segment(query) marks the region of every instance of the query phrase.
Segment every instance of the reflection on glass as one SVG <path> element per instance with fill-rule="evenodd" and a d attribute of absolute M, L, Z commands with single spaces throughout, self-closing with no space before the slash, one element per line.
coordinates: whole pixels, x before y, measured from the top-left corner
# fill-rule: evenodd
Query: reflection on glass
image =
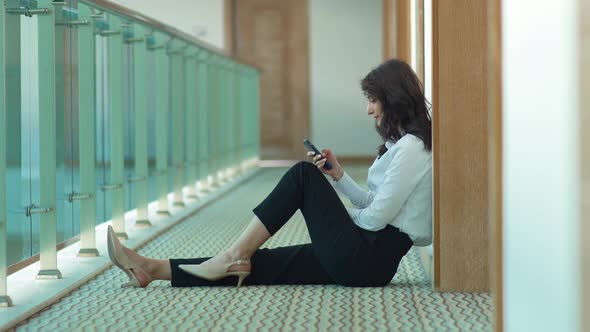
<path fill-rule="evenodd" d="M 110 166 L 110 143 L 108 109 L 109 101 L 108 78 L 107 38 L 96 34 L 96 45 L 95 49 L 96 67 L 96 82 L 95 86 L 96 90 L 96 117 L 95 122 L 96 128 L 95 132 L 96 136 L 95 140 L 96 144 L 96 175 L 97 179 L 96 186 L 97 190 L 96 194 L 97 214 L 96 222 L 99 224 L 111 219 L 111 210 L 109 206 L 110 200 L 106 200 L 108 192 L 102 191 L 102 186 L 109 182 Z"/>
<path fill-rule="evenodd" d="M 134 84 L 134 68 L 133 63 L 134 51 L 131 43 L 123 45 L 123 110 L 125 122 L 125 129 L 124 136 L 125 144 L 124 151 L 125 157 L 124 161 L 125 167 L 125 180 L 135 176 L 135 125 Z M 135 209 L 136 184 L 133 182 L 126 183 L 125 211 Z M 127 29 L 131 29 L 129 26 Z"/>
<path fill-rule="evenodd" d="M 158 176 L 153 175 L 157 174 L 156 159 L 156 104 L 157 100 L 156 99 L 157 90 L 156 83 L 156 56 L 154 51 L 147 53 L 146 59 L 147 61 L 146 77 L 147 87 L 147 107 L 148 131 L 148 167 L 149 173 L 148 182 L 149 194 L 148 199 L 150 203 L 158 199 L 157 184 L 157 180 Z"/>

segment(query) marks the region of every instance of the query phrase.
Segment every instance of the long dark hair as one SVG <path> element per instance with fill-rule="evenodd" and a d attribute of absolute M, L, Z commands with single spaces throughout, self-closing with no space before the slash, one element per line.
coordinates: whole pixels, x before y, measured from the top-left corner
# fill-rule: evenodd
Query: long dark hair
<path fill-rule="evenodd" d="M 422 84 L 410 66 L 401 60 L 391 59 L 378 66 L 370 72 L 361 81 L 361 87 L 364 94 L 371 100 L 377 100 L 381 102 L 383 109 L 383 114 L 380 124 L 375 126 L 377 131 L 384 141 L 391 140 L 396 143 L 403 135 L 400 128 L 406 133 L 414 135 L 422 140 L 426 150 L 432 151 L 431 117 L 428 110 L 430 105 L 424 96 Z M 378 147 L 380 158 L 387 150 L 384 143 Z"/>

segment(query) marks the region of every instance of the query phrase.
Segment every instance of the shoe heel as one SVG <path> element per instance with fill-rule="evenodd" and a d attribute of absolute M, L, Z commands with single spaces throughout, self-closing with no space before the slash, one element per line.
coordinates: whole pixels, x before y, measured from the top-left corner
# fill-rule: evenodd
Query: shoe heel
<path fill-rule="evenodd" d="M 245 278 L 246 277 L 251 273 L 249 272 L 231 272 L 227 274 L 229 275 L 238 276 L 238 280 L 237 285 L 236 287 L 240 287 L 242 283 Z"/>
<path fill-rule="evenodd" d="M 138 280 L 134 278 L 133 278 L 128 281 L 128 282 L 121 284 L 121 288 L 136 287 L 141 287 L 141 286 Z"/>

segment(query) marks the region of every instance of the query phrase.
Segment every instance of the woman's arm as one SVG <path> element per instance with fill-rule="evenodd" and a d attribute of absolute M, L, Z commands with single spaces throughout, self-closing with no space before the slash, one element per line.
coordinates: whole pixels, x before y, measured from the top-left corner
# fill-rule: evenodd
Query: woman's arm
<path fill-rule="evenodd" d="M 325 158 L 321 159 L 319 155 L 315 156 L 314 152 L 308 152 L 308 156 L 312 156 L 314 164 L 325 174 L 331 176 L 334 182 L 334 187 L 350 199 L 351 203 L 357 207 L 364 208 L 370 204 L 375 194 L 375 193 L 371 191 L 367 192 L 358 185 L 344 170 L 337 160 L 337 159 L 330 149 L 323 149 L 321 152 Z M 327 159 L 333 166 L 331 170 L 328 170 L 323 167 Z"/>
<path fill-rule="evenodd" d="M 400 148 L 394 156 L 385 174 L 385 178 L 378 191 L 368 206 L 362 209 L 350 209 L 348 210 L 353 220 L 359 227 L 372 231 L 377 231 L 382 229 L 390 222 L 394 219 L 407 199 L 418 183 L 429 169 L 426 166 L 430 159 L 429 155 L 422 152 L 423 147 L 420 145 L 407 145 Z"/>
<path fill-rule="evenodd" d="M 348 197 L 352 204 L 359 208 L 366 208 L 373 200 L 375 196 L 375 192 L 371 191 L 366 191 L 362 188 L 344 171 L 343 174 L 339 180 L 334 179 L 333 187 Z"/>

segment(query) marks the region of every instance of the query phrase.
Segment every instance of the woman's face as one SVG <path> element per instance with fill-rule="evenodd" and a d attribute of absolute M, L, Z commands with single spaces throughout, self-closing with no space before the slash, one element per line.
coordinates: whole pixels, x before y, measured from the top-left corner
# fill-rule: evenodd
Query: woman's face
<path fill-rule="evenodd" d="M 380 125 L 383 114 L 383 108 L 381 102 L 378 100 L 369 98 L 368 100 L 367 107 L 367 112 L 369 116 L 371 116 L 376 119 L 377 125 Z"/>

